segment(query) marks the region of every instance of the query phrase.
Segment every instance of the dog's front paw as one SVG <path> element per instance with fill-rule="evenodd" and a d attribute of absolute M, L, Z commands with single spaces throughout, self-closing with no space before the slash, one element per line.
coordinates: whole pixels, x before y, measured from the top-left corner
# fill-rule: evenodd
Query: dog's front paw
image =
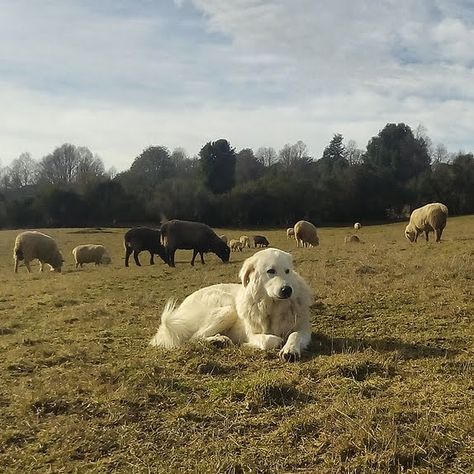
<path fill-rule="evenodd" d="M 301 359 L 301 355 L 300 351 L 297 348 L 284 346 L 280 351 L 279 354 L 280 359 L 287 362 L 295 362 Z"/>
<path fill-rule="evenodd" d="M 214 346 L 218 348 L 222 348 L 230 346 L 233 344 L 232 340 L 228 337 L 224 335 L 216 334 L 218 335 L 207 337 L 206 340 Z"/>

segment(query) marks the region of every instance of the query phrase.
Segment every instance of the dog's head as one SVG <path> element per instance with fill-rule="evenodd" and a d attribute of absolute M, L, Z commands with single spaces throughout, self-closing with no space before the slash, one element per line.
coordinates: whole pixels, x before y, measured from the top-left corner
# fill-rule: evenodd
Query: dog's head
<path fill-rule="evenodd" d="M 264 291 L 268 297 L 278 300 L 283 300 L 293 298 L 297 292 L 299 287 L 298 280 L 299 277 L 293 269 L 293 260 L 291 254 L 278 249 L 270 248 L 257 252 L 252 256 L 245 260 L 239 274 L 243 286 L 252 291 L 256 296 L 258 292 Z"/>

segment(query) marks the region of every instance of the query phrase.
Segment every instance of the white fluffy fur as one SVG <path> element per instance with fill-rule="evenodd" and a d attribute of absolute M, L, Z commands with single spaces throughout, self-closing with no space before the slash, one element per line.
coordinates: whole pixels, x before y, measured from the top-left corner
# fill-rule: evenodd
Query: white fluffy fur
<path fill-rule="evenodd" d="M 202 338 L 214 341 L 249 345 L 263 350 L 281 348 L 280 357 L 285 360 L 295 360 L 300 358 L 302 350 L 308 346 L 311 338 L 311 332 L 309 320 L 309 309 L 311 302 L 311 290 L 305 282 L 293 269 L 293 260 L 290 254 L 277 249 L 269 248 L 256 253 L 244 262 L 239 274 L 242 284 L 219 284 L 203 288 L 189 295 L 178 307 L 174 301 L 169 300 L 162 314 L 160 327 L 149 344 L 174 349 L 190 339 Z M 284 299 L 281 292 L 284 287 L 291 287 L 291 295 Z"/>

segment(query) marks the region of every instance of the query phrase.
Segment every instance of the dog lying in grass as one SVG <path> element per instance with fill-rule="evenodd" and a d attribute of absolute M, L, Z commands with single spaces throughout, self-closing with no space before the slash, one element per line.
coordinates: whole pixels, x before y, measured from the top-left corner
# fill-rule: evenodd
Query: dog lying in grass
<path fill-rule="evenodd" d="M 279 355 L 284 361 L 295 361 L 301 357 L 301 351 L 307 347 L 311 338 L 311 332 L 309 320 L 309 309 L 312 297 L 311 290 L 301 276 L 293 270 L 293 259 L 289 253 L 273 248 L 269 248 L 258 252 L 245 260 L 239 273 L 241 284 L 218 284 L 203 288 L 189 295 L 178 307 L 174 300 L 168 300 L 161 317 L 161 323 L 150 344 L 167 348 L 177 348 L 190 339 L 205 339 L 220 345 L 243 344 L 264 350 L 281 348 Z"/>

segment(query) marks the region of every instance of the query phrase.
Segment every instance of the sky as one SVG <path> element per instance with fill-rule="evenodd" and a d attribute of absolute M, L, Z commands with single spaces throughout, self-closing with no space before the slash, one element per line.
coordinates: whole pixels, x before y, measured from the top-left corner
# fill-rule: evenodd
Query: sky
<path fill-rule="evenodd" d="M 318 159 L 335 133 L 356 141 L 360 149 L 389 122 L 404 122 L 414 129 L 421 123 L 434 144 L 442 143 L 452 152 L 474 150 L 474 0 L 33 0 L 0 0 L 0 162 L 4 167 L 25 151 L 38 160 L 64 143 L 86 146 L 103 159 L 106 166 L 124 170 L 148 146 L 182 147 L 192 157 L 209 141 L 226 138 L 237 151 L 243 148 L 273 147 L 277 150 L 302 139 L 312 156 Z"/>

